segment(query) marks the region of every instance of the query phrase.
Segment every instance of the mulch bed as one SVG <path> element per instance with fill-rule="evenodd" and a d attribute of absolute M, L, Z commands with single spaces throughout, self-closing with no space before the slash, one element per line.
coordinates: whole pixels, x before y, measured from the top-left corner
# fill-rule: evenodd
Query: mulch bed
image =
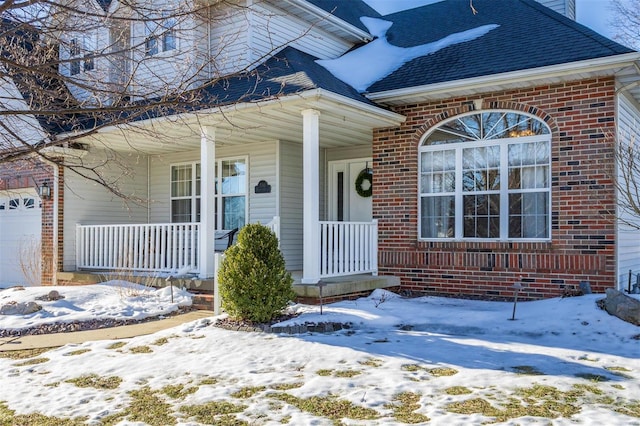
<path fill-rule="evenodd" d="M 189 307 L 182 307 L 175 311 L 167 314 L 139 319 L 112 319 L 108 318 L 85 321 L 63 322 L 59 322 L 48 324 L 43 324 L 38 326 L 20 329 L 0 329 L 0 338 L 11 337 L 19 337 L 29 335 L 39 335 L 100 329 L 141 323 L 159 320 L 191 311 L 196 309 Z"/>

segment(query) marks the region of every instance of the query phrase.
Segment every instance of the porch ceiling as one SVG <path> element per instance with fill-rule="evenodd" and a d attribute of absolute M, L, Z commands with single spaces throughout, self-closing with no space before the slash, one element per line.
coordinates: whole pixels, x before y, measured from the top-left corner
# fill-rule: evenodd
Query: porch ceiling
<path fill-rule="evenodd" d="M 403 116 L 370 105 L 366 105 L 322 90 L 315 90 L 307 93 L 255 104 L 241 104 L 230 107 L 177 116 L 160 118 L 121 127 L 105 129 L 85 141 L 93 145 L 102 145 L 117 151 L 134 151 L 146 154 L 160 154 L 200 149 L 200 126 L 215 128 L 215 143 L 220 146 L 236 145 L 274 140 L 301 142 L 303 133 L 301 110 L 314 109 L 320 111 L 320 146 L 324 148 L 367 144 L 372 142 L 372 129 L 399 125 L 404 120 Z"/>

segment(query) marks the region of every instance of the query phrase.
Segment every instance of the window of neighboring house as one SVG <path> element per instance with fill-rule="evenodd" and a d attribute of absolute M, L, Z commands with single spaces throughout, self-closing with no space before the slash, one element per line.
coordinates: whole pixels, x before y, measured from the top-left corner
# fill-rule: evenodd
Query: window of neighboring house
<path fill-rule="evenodd" d="M 173 50 L 177 48 L 176 28 L 176 19 L 171 17 L 167 17 L 157 20 L 151 20 L 145 23 L 145 56 L 152 56 L 162 52 L 165 52 Z"/>
<path fill-rule="evenodd" d="M 216 178 L 215 203 L 216 229 L 229 229 L 240 228 L 246 223 L 247 205 L 246 199 L 247 193 L 247 159 L 243 158 L 223 159 L 217 161 L 215 174 Z M 200 163 L 191 163 L 171 166 L 171 222 L 200 222 L 201 182 Z"/>
<path fill-rule="evenodd" d="M 95 66 L 94 63 L 94 57 L 96 53 L 96 48 L 95 37 L 89 35 L 71 39 L 69 43 L 70 69 L 70 74 L 75 75 L 93 70 Z"/>
<path fill-rule="evenodd" d="M 456 240 L 484 239 L 489 240 L 549 240 L 551 223 L 550 132 L 547 126 L 536 118 L 519 112 L 489 111 L 456 117 L 440 125 L 429 134 L 419 149 L 420 191 L 420 209 L 419 234 L 421 239 Z"/>

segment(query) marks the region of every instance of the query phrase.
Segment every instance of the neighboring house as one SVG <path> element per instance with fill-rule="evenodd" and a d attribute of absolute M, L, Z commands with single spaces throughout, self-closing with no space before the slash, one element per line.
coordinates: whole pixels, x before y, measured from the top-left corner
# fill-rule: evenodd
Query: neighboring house
<path fill-rule="evenodd" d="M 57 228 L 61 234 L 59 281 L 74 281 L 73 272 L 125 269 L 152 274 L 190 273 L 204 280 L 215 276 L 213 231 L 237 228 L 252 221 L 268 224 L 277 232 L 288 270 L 299 271 L 301 284 L 314 284 L 340 276 L 378 274 L 380 286 L 393 285 L 411 291 L 492 298 L 513 296 L 513 284 L 522 281 L 524 298 L 556 297 L 588 280 L 594 291 L 627 286 L 628 270 L 640 271 L 639 235 L 618 225 L 612 149 L 617 125 L 629 129 L 640 119 L 639 53 L 623 47 L 574 22 L 574 1 L 473 0 L 479 14 L 472 14 L 467 0 L 449 0 L 382 17 L 361 1 L 315 0 L 267 0 L 253 3 L 241 18 L 217 8 L 182 27 L 166 22 L 163 33 L 141 27 L 96 30 L 91 40 L 98 50 L 118 43 L 108 35 L 124 35 L 141 50 L 116 67 L 97 61 L 88 64 L 70 48 L 60 54 L 71 61 L 61 72 L 86 76 L 87 80 L 128 83 L 133 100 L 139 87 L 181 87 L 176 71 L 182 63 L 201 71 L 190 87 L 238 70 L 252 71 L 201 88 L 202 104 L 191 113 L 138 121 L 133 129 L 106 128 L 84 140 L 83 162 L 98 165 L 115 154 L 131 174 L 112 173 L 122 192 L 148 200 L 142 205 L 122 202 L 102 188 L 69 173 L 56 178 L 65 188 L 54 201 L 60 206 Z M 116 1 L 91 6 L 106 13 L 124 13 Z M 215 67 L 200 66 L 204 57 L 226 58 Z M 92 96 L 71 87 L 78 98 Z M 80 42 L 70 33 L 68 47 Z"/>
<path fill-rule="evenodd" d="M 40 262 L 43 255 L 50 259 L 54 256 L 51 238 L 46 239 L 41 246 L 41 237 L 42 233 L 51 236 L 50 221 L 45 220 L 52 215 L 43 215 L 43 203 L 39 196 L 38 190 L 40 186 L 52 184 L 53 180 L 50 167 L 39 162 L 21 160 L 8 163 L 0 165 L 0 289 L 11 285 L 36 284 L 41 277 L 41 271 L 47 281 L 51 282 L 53 269 L 50 264 Z M 16 148 L 17 139 L 37 143 L 43 139 L 44 133 L 35 117 L 28 115 L 18 117 L 0 116 L 0 150 Z M 29 109 L 16 85 L 13 81 L 5 77 L 0 79 L 0 110 Z"/>

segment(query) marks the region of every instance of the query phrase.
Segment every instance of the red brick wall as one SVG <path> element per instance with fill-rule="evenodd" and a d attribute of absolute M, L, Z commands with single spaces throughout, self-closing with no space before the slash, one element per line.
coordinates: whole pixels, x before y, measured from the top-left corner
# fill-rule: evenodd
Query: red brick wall
<path fill-rule="evenodd" d="M 615 193 L 609 172 L 613 155 L 608 135 L 614 133 L 615 101 L 614 81 L 611 77 L 450 99 L 431 103 L 408 105 L 395 110 L 408 118 L 400 128 L 382 129 L 374 132 L 373 152 L 375 172 L 374 179 L 373 214 L 379 221 L 379 273 L 400 276 L 402 289 L 424 293 L 497 298 L 513 297 L 513 283 L 520 281 L 526 286 L 521 296 L 531 299 L 559 296 L 565 291 L 577 289 L 581 281 L 590 281 L 593 292 L 604 292 L 604 288 L 615 287 L 615 225 L 610 212 L 615 209 Z M 418 242 L 418 149 L 421 137 L 434 126 L 449 117 L 474 110 L 474 100 L 482 99 L 482 108 L 525 111 L 545 120 L 552 130 L 552 226 L 550 242 L 515 243 L 504 242 Z"/>

